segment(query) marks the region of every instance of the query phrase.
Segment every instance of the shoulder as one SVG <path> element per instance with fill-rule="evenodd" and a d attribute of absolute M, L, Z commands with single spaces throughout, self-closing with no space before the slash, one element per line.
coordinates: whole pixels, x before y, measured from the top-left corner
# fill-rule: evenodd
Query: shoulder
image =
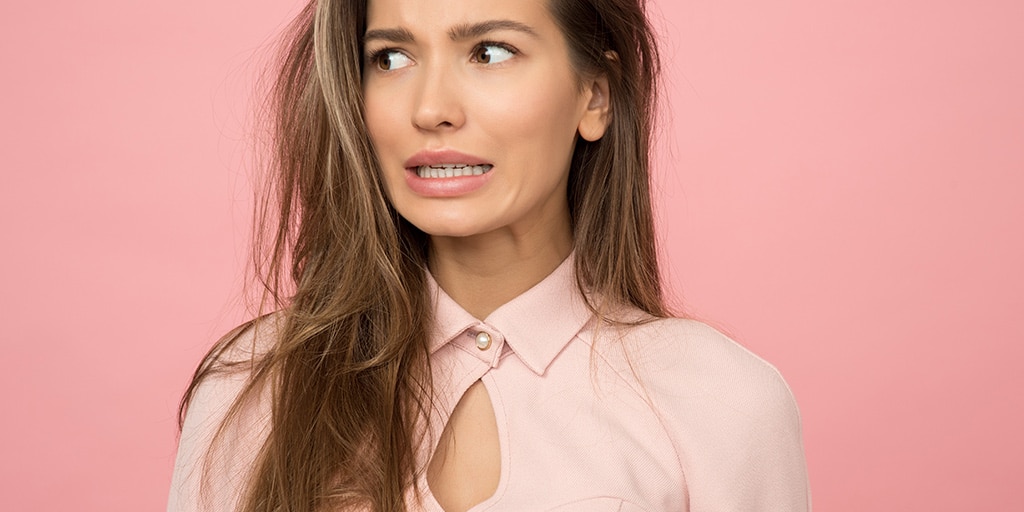
<path fill-rule="evenodd" d="M 198 423 L 219 420 L 247 386 L 266 356 L 274 350 L 284 319 L 282 313 L 271 313 L 243 323 L 222 337 L 204 358 L 193 377 L 193 381 L 185 399 L 184 410 L 183 435 Z"/>
<path fill-rule="evenodd" d="M 694 320 L 670 318 L 657 320 L 637 327 L 626 342 L 625 350 L 636 359 L 640 375 L 653 383 L 659 383 L 665 392 L 684 392 L 688 394 L 705 394 L 733 406 L 748 408 L 751 412 L 769 406 L 795 409 L 795 402 L 788 386 L 775 367 L 748 349 L 705 323 Z"/>
<path fill-rule="evenodd" d="M 668 410 L 687 407 L 676 414 L 686 414 L 690 408 L 702 411 L 706 421 L 728 423 L 728 428 L 771 429 L 799 436 L 800 415 L 791 389 L 775 367 L 742 345 L 708 325 L 698 321 L 686 319 L 663 319 L 638 327 L 624 348 L 635 358 L 635 366 L 641 382 L 652 394 L 652 398 Z"/>
<path fill-rule="evenodd" d="M 630 374 L 651 393 L 675 396 L 702 397 L 735 407 L 745 406 L 749 411 L 769 405 L 795 409 L 795 402 L 788 386 L 775 367 L 748 349 L 707 324 L 692 319 L 664 318 L 626 326 L 605 325 L 589 331 L 587 337 L 602 358 L 618 372 Z"/>
<path fill-rule="evenodd" d="M 263 359 L 276 345 L 283 318 L 282 314 L 271 314 L 243 324 L 223 337 L 202 363 L 188 395 L 175 463 L 168 507 L 168 511 L 225 510 L 232 509 L 244 485 L 245 478 L 269 432 L 270 422 L 270 400 L 265 386 L 254 388 L 250 386 L 253 376 Z"/>
<path fill-rule="evenodd" d="M 279 335 L 283 328 L 287 318 L 283 312 L 278 311 L 257 317 L 240 325 L 223 336 L 207 356 L 206 363 L 221 367 L 229 367 L 244 363 L 258 362 L 275 348 L 279 339 Z"/>
<path fill-rule="evenodd" d="M 619 329 L 609 327 L 610 331 L 620 333 L 595 345 L 604 360 L 624 378 L 630 380 L 658 415 L 667 434 L 675 446 L 687 483 L 693 510 L 807 510 L 809 502 L 799 409 L 790 388 L 775 367 L 717 330 L 701 322 L 683 319 L 661 319 Z"/>

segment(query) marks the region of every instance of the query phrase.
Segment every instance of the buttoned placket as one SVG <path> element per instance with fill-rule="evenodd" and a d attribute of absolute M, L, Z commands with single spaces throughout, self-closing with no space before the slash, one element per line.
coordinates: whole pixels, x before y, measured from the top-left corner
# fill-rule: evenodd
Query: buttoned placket
<path fill-rule="evenodd" d="M 437 448 L 436 444 L 455 406 L 471 385 L 499 365 L 506 348 L 504 335 L 492 326 L 481 321 L 464 329 L 435 353 L 435 380 L 441 387 L 435 389 L 435 397 L 439 398 L 444 405 L 433 410 L 430 441 L 421 446 L 419 456 L 424 468 Z M 423 503 L 427 512 L 442 512 L 432 498 Z M 428 490 L 425 471 L 420 477 L 419 483 L 422 490 Z M 444 371 L 447 375 L 436 374 Z M 447 381 L 446 377 L 456 377 Z"/>

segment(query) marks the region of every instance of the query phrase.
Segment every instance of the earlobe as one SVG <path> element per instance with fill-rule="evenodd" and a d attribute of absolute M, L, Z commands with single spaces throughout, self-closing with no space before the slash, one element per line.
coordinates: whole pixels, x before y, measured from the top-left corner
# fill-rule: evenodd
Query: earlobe
<path fill-rule="evenodd" d="M 608 79 L 604 74 L 590 81 L 589 89 L 586 93 L 588 97 L 586 109 L 578 127 L 578 131 L 581 137 L 592 142 L 600 139 L 604 134 L 611 120 L 611 106 Z"/>

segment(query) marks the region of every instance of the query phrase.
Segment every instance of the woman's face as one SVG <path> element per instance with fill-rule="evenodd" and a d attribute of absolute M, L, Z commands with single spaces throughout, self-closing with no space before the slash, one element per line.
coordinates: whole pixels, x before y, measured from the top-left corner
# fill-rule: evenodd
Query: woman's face
<path fill-rule="evenodd" d="M 571 65 L 568 46 L 543 0 L 369 0 L 363 69 L 366 122 L 382 168 L 388 195 L 399 214 L 429 235 L 463 237 L 506 230 L 515 235 L 568 227 L 569 217 L 566 192 L 572 150 L 578 133 L 590 140 L 600 138 L 607 125 L 607 84 L 601 79 L 579 80 Z"/>

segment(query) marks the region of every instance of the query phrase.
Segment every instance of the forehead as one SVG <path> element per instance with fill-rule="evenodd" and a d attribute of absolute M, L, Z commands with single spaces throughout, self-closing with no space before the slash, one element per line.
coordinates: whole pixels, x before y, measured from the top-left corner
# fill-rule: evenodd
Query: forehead
<path fill-rule="evenodd" d="M 415 34 L 448 31 L 451 27 L 489 20 L 510 20 L 520 22 L 530 26 L 539 31 L 557 30 L 546 0 L 367 0 L 367 29 L 402 27 Z"/>

